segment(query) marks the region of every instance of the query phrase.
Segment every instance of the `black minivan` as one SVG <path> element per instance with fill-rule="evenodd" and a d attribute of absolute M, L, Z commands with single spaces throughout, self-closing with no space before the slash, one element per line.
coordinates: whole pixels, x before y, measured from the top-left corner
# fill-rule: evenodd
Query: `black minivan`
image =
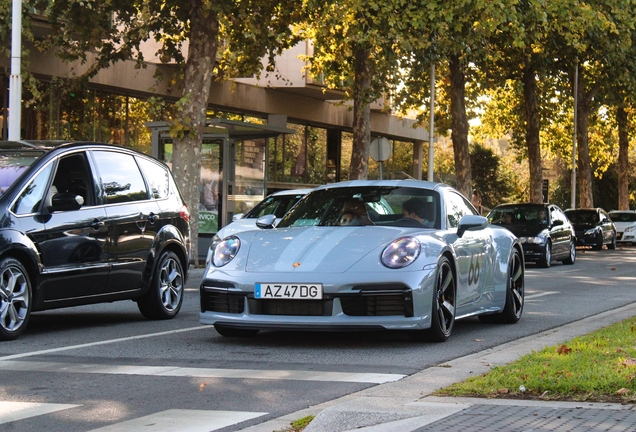
<path fill-rule="evenodd" d="M 31 312 L 57 308 L 131 299 L 137 302 L 140 312 L 148 319 L 167 319 L 175 317 L 181 308 L 190 261 L 190 216 L 168 167 L 155 159 L 127 148 L 90 142 L 37 141 L 0 141 L 0 340 L 12 340 L 21 335 L 27 326 Z"/>

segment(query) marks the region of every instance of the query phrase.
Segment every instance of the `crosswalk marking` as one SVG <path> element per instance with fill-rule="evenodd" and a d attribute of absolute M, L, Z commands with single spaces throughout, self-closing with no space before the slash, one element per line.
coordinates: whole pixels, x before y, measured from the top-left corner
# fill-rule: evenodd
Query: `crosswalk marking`
<path fill-rule="evenodd" d="M 46 403 L 13 402 L 9 401 L 0 401 L 0 424 L 21 420 L 32 417 L 53 412 L 81 406 L 81 405 Z"/>
<path fill-rule="evenodd" d="M 0 370 L 43 372 L 102 374 L 178 377 L 220 378 L 255 379 L 341 382 L 352 382 L 357 383 L 380 384 L 397 381 L 407 375 L 396 374 L 336 372 L 297 370 L 264 370 L 242 369 L 199 368 L 164 366 L 143 366 L 121 365 L 86 364 L 65 363 L 57 362 L 43 362 L 4 360 L 0 362 Z"/>
<path fill-rule="evenodd" d="M 165 411 L 111 425 L 91 431 L 92 432 L 122 432 L 137 431 L 141 430 L 151 432 L 209 432 L 268 414 L 263 412 L 216 411 L 170 409 Z"/>

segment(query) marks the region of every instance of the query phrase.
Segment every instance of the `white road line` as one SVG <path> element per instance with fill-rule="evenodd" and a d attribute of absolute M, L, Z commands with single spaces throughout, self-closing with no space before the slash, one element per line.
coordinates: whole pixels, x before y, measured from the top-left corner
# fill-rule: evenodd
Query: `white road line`
<path fill-rule="evenodd" d="M 207 432 L 216 430 L 258 417 L 269 414 L 262 412 L 219 411 L 187 410 L 171 409 L 116 424 L 93 430 L 92 432 L 125 432 L 134 431 L 163 432 Z"/>
<path fill-rule="evenodd" d="M 13 402 L 9 401 L 0 401 L 0 424 L 7 423 L 54 412 L 71 408 L 79 407 L 80 405 L 46 403 Z"/>
<path fill-rule="evenodd" d="M 108 344 L 128 341 L 173 334 L 204 329 L 212 329 L 212 327 L 207 325 L 203 326 L 200 326 L 182 329 L 168 331 L 127 337 L 100 341 L 84 344 L 61 347 L 44 350 L 11 355 L 0 357 L 0 362 L 2 361 L 15 359 L 59 352 L 96 346 Z"/>
<path fill-rule="evenodd" d="M 535 294 L 531 295 L 528 295 L 524 297 L 527 301 L 527 299 L 532 299 L 540 297 L 550 295 L 557 294 L 560 292 L 544 292 Z M 1 357 L 0 359 L 1 361 Z"/>
<path fill-rule="evenodd" d="M 398 381 L 407 375 L 395 374 L 366 373 L 293 370 L 262 370 L 238 369 L 199 368 L 164 366 L 142 366 L 64 363 L 60 362 L 40 362 L 7 360 L 0 362 L 0 370 L 36 372 L 71 373 L 126 375 L 203 378 L 211 379 L 216 378 L 285 380 L 334 382 L 345 382 L 379 384 Z"/>

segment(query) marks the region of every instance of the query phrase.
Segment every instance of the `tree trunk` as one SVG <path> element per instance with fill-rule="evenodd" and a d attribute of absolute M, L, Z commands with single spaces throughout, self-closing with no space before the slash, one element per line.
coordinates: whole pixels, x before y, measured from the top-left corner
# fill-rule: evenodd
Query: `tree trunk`
<path fill-rule="evenodd" d="M 198 208 L 200 197 L 199 190 L 201 161 L 200 157 L 202 137 L 206 119 L 206 113 L 214 65 L 216 60 L 218 29 L 218 18 L 211 12 L 207 13 L 203 9 L 203 0 L 192 0 L 192 6 L 190 14 L 190 30 L 188 58 L 186 65 L 183 94 L 181 101 L 181 109 L 177 111 L 173 132 L 179 128 L 183 131 L 177 135 L 173 141 L 173 160 L 172 169 L 180 190 L 187 205 L 191 216 L 190 222 L 192 249 L 192 259 L 198 265 L 198 223 L 199 219 Z"/>
<path fill-rule="evenodd" d="M 525 106 L 526 134 L 526 141 L 528 153 L 530 181 L 529 188 L 529 201 L 535 203 L 539 203 L 543 202 L 542 174 L 542 164 L 540 144 L 540 120 L 536 94 L 536 81 L 535 72 L 532 64 L 528 62 L 524 67 L 523 80 L 523 86 Z"/>
<path fill-rule="evenodd" d="M 371 85 L 372 69 L 372 65 L 370 57 L 370 51 L 367 49 L 358 48 L 355 53 L 355 72 L 353 94 L 353 144 L 352 153 L 349 170 L 349 179 L 367 179 L 368 171 L 368 161 L 370 145 L 370 113 L 369 90 Z"/>
<path fill-rule="evenodd" d="M 452 131 L 451 136 L 453 145 L 456 177 L 456 189 L 461 192 L 465 197 L 472 197 L 472 186 L 471 169 L 468 138 L 468 124 L 465 106 L 465 77 L 461 63 L 458 55 L 451 55 L 449 60 L 450 74 L 450 90 L 451 122 Z"/>
<path fill-rule="evenodd" d="M 622 105 L 617 108 L 616 116 L 618 125 L 619 148 L 618 163 L 618 210 L 629 210 L 630 206 L 628 185 L 629 181 L 629 158 L 628 154 L 629 148 L 628 125 L 628 116 L 625 109 Z"/>
<path fill-rule="evenodd" d="M 577 173 L 579 196 L 578 208 L 591 208 L 595 205 L 593 203 L 592 182 L 592 170 L 588 142 L 588 127 L 591 101 L 597 90 L 585 91 L 583 73 L 583 67 L 579 74 L 578 93 L 577 144 L 578 150 Z"/>

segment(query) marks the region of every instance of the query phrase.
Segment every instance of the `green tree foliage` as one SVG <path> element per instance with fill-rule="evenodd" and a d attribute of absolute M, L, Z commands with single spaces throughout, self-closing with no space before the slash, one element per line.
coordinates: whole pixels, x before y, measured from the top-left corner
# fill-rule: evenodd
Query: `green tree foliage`
<path fill-rule="evenodd" d="M 401 0 L 306 0 L 309 17 L 308 24 L 303 35 L 313 42 L 314 53 L 308 59 L 310 73 L 315 77 L 323 77 L 328 86 L 345 90 L 348 98 L 353 101 L 353 146 L 348 175 L 350 179 L 365 179 L 368 175 L 368 161 L 370 141 L 370 102 L 389 96 L 391 88 L 398 86 L 404 59 L 409 55 L 410 50 L 427 45 L 425 36 L 430 22 L 430 7 L 422 7 L 420 3 Z"/>
<path fill-rule="evenodd" d="M 510 183 L 510 178 L 502 174 L 502 168 L 500 164 L 500 159 L 493 150 L 478 144 L 471 145 L 470 155 L 472 164 L 472 176 L 474 184 L 473 190 L 477 190 L 481 195 L 482 205 L 488 208 L 491 208 L 507 200 L 512 193 L 513 189 Z"/>
<path fill-rule="evenodd" d="M 172 119 L 171 133 L 173 137 L 173 171 L 191 213 L 192 238 L 198 238 L 198 209 L 201 143 L 212 79 L 259 73 L 264 68 L 261 59 L 264 55 L 270 60 L 265 69 L 272 70 L 275 56 L 298 41 L 293 25 L 304 20 L 300 1 L 290 0 L 194 0 L 187 2 L 176 0 L 63 0 L 52 2 L 45 0 L 32 0 L 35 7 L 43 12 L 53 26 L 52 34 L 40 45 L 45 49 L 55 49 L 58 56 L 67 61 L 79 60 L 89 66 L 85 76 L 90 76 L 118 61 L 136 59 L 138 67 L 145 67 L 141 43 L 154 40 L 160 45 L 155 55 L 164 63 L 174 63 L 183 67 L 175 80 L 182 97 L 177 103 L 178 109 Z M 196 241 L 192 243 L 195 260 L 198 254 Z"/>

